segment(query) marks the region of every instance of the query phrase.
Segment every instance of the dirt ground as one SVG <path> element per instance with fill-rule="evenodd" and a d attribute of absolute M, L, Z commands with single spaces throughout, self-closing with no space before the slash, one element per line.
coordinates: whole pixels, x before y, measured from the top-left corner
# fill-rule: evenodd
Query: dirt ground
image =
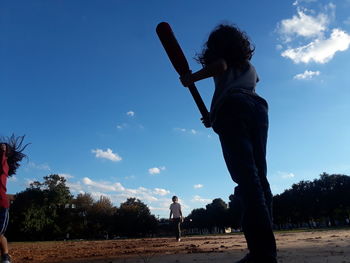
<path fill-rule="evenodd" d="M 180 243 L 171 238 L 152 238 L 98 241 L 72 241 L 21 243 L 10 243 L 10 252 L 14 263 L 54 263 L 58 262 L 67 263 L 161 263 L 167 262 L 171 263 L 208 262 L 233 263 L 246 253 L 246 245 L 243 234 L 228 234 L 226 235 L 183 237 Z M 280 263 L 350 263 L 350 229 L 348 230 L 337 230 L 306 232 L 281 232 L 276 234 L 278 249 L 278 258 Z"/>

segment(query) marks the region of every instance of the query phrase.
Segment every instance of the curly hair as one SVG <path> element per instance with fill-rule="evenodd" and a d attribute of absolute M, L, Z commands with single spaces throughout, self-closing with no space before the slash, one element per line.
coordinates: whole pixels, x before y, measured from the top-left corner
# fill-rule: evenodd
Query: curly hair
<path fill-rule="evenodd" d="M 15 174 L 17 169 L 20 165 L 20 161 L 21 162 L 23 158 L 28 157 L 23 153 L 22 153 L 25 148 L 29 145 L 29 143 L 24 145 L 23 144 L 24 139 L 25 135 L 16 137 L 13 133 L 10 137 L 1 137 L 0 140 L 0 144 L 5 144 L 6 146 L 6 155 L 8 158 L 7 162 L 8 162 L 9 167 L 9 171 L 8 175 L 11 176 Z"/>
<path fill-rule="evenodd" d="M 224 59 L 229 66 L 233 66 L 242 69 L 247 65 L 247 61 L 249 61 L 254 53 L 255 47 L 251 43 L 246 33 L 242 31 L 237 27 L 233 25 L 220 24 L 211 32 L 207 41 L 204 45 L 202 52 L 199 54 L 197 54 L 195 59 L 204 66 L 206 66 L 219 59 Z"/>

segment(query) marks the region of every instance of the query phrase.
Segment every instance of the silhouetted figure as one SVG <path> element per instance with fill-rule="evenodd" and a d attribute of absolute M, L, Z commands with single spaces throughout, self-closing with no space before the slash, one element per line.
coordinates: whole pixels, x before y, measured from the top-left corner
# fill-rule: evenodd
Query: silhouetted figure
<path fill-rule="evenodd" d="M 219 136 L 225 161 L 233 181 L 239 185 L 235 188 L 235 196 L 240 200 L 243 210 L 242 225 L 249 251 L 248 255 L 238 262 L 255 262 L 276 263 L 276 243 L 272 228 L 272 195 L 267 178 L 266 149 L 268 126 L 268 103 L 254 91 L 259 78 L 250 60 L 255 50 L 251 44 L 247 35 L 238 28 L 230 25 L 219 25 L 210 35 L 201 53 L 196 58 L 203 66 L 202 70 L 179 77 L 184 87 L 205 78 L 214 77 L 215 89 L 211 105 L 209 119 L 202 120 L 208 127 L 208 122 Z"/>
<path fill-rule="evenodd" d="M 181 241 L 181 224 L 183 219 L 181 207 L 180 203 L 178 203 L 178 198 L 177 196 L 173 196 L 172 199 L 173 203 L 170 206 L 170 213 L 169 217 L 170 221 L 172 218 L 173 222 L 176 236 L 176 240 L 178 241 Z"/>
<path fill-rule="evenodd" d="M 10 204 L 7 195 L 7 178 L 15 174 L 20 162 L 25 156 L 22 152 L 26 147 L 27 145 L 22 146 L 24 136 L 16 137 L 13 135 L 8 138 L 0 138 L 0 156 L 1 160 L 0 173 L 0 238 L 1 260 L 2 263 L 10 263 L 11 261 L 10 257 L 8 253 L 8 245 L 6 237 L 4 235 L 6 231 L 8 225 L 9 217 L 9 208 Z"/>

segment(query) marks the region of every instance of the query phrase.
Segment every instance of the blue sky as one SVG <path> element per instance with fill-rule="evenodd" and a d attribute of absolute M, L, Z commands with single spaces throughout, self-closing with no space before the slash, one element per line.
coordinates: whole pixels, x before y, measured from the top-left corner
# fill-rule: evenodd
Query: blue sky
<path fill-rule="evenodd" d="M 350 60 L 350 0 L 326 1 L 311 0 L 297 1 L 220 0 L 215 2 L 207 0 L 179 1 L 142 0 L 88 1 L 16 1 L 2 0 L 0 4 L 0 81 L 2 108 L 0 135 L 26 135 L 26 141 L 32 143 L 26 150 L 29 159 L 23 163 L 16 176 L 9 180 L 8 193 L 14 193 L 24 190 L 32 180 L 42 180 L 43 176 L 54 173 L 65 176 L 72 193 L 89 192 L 96 198 L 106 194 L 117 206 L 129 197 L 137 197 L 147 204 L 155 215 L 167 218 L 172 195 L 178 195 L 186 216 L 194 208 L 202 207 L 218 196 L 227 202 L 235 185 L 231 180 L 224 163 L 218 138 L 212 130 L 204 128 L 199 120 L 200 115 L 188 91 L 180 85 L 177 74 L 172 67 L 155 33 L 158 22 L 166 21 L 171 25 L 194 71 L 201 67 L 193 59 L 214 27 L 221 22 L 233 22 L 247 32 L 257 49 L 252 60 L 261 78 L 256 91 L 268 100 L 270 107 L 270 124 L 268 148 L 268 175 L 274 195 L 302 180 L 313 180 L 322 172 L 350 174 L 350 122 L 350 88 L 349 72 Z M 198 81 L 197 87 L 208 107 L 213 93 L 213 80 Z"/>

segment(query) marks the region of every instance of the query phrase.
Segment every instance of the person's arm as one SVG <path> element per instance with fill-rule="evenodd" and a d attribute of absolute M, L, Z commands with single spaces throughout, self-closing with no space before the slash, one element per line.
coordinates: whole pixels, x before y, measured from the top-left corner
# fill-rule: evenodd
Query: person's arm
<path fill-rule="evenodd" d="M 181 206 L 179 203 L 179 207 L 180 219 L 182 223 L 183 221 L 183 216 Z"/>
<path fill-rule="evenodd" d="M 182 82 L 183 86 L 187 87 L 197 81 L 208 78 L 223 74 L 227 69 L 228 67 L 226 61 L 222 59 L 220 59 L 201 69 L 196 72 L 187 74 L 188 75 L 180 76 L 180 81 Z"/>
<path fill-rule="evenodd" d="M 170 209 L 169 221 L 170 219 L 171 221 L 172 214 L 172 210 Z"/>

